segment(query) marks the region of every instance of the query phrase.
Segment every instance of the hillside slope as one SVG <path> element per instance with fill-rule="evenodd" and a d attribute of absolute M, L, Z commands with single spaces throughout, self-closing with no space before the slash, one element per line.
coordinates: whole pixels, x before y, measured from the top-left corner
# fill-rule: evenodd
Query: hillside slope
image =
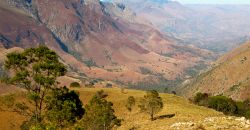
<path fill-rule="evenodd" d="M 199 75 L 197 79 L 196 79 L 190 84 L 185 87 L 188 92 L 190 92 L 186 95 L 192 95 L 196 92 L 203 92 L 210 93 L 214 95 L 218 95 L 221 94 L 229 96 L 233 98 L 234 99 L 240 100 L 249 99 L 250 97 L 250 68 L 249 70 L 250 64 L 250 42 L 248 42 L 226 54 L 220 58 L 212 69 L 204 73 Z M 186 93 L 186 91 L 183 92 Z"/>
<path fill-rule="evenodd" d="M 145 91 L 125 90 L 125 93 L 122 93 L 120 89 L 113 89 L 103 89 L 108 95 L 107 100 L 113 102 L 113 107 L 118 118 L 123 119 L 121 127 L 114 128 L 120 130 L 136 129 L 137 130 L 156 130 L 193 129 L 204 128 L 210 130 L 218 129 L 243 130 L 250 128 L 250 122 L 244 118 L 228 117 L 224 116 L 223 114 L 207 108 L 198 106 L 191 104 L 185 99 L 174 95 L 166 94 L 159 94 L 163 98 L 164 106 L 163 110 L 155 116 L 165 116 L 169 115 L 171 118 L 158 119 L 154 121 L 150 121 L 149 116 L 139 111 L 138 106 L 131 112 L 128 111 L 125 106 L 126 101 L 129 96 L 134 96 L 136 100 L 136 106 L 137 106 L 140 99 L 145 93 Z M 14 113 L 8 112 L 0 112 L 0 129 L 13 129 L 11 130 L 19 129 L 20 125 L 25 118 Z M 80 88 L 78 89 L 74 89 L 80 93 L 80 97 L 84 104 L 87 104 L 88 102 L 95 93 L 102 89 L 92 88 Z M 22 99 L 23 94 L 17 94 L 18 99 Z"/>

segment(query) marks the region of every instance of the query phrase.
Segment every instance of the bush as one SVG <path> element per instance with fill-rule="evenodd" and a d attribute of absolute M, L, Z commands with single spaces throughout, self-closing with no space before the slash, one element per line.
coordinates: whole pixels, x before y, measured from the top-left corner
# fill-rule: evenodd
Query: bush
<path fill-rule="evenodd" d="M 237 114 L 238 110 L 236 103 L 231 99 L 224 96 L 213 96 L 215 97 L 210 97 L 208 101 L 208 107 L 211 108 L 216 109 L 214 110 L 220 111 L 226 114 Z"/>
<path fill-rule="evenodd" d="M 197 93 L 194 98 L 193 101 L 194 103 L 198 105 L 207 106 L 208 99 L 209 95 L 206 93 Z"/>
<path fill-rule="evenodd" d="M 149 75 L 153 75 L 155 73 L 149 69 L 144 67 L 140 67 L 139 69 L 140 69 L 141 74 Z"/>
<path fill-rule="evenodd" d="M 133 96 L 129 96 L 127 100 L 126 107 L 128 110 L 129 111 L 131 112 L 133 107 L 135 106 L 135 98 Z"/>
<path fill-rule="evenodd" d="M 80 84 L 77 82 L 73 82 L 69 85 L 71 86 L 69 87 L 80 88 Z"/>
<path fill-rule="evenodd" d="M 250 100 L 248 99 L 243 102 L 244 106 L 246 109 L 250 109 Z"/>
<path fill-rule="evenodd" d="M 235 103 L 237 104 L 236 105 L 238 110 L 237 114 L 241 116 L 244 116 L 246 112 L 246 108 L 244 103 L 239 101 Z"/>
<path fill-rule="evenodd" d="M 249 119 L 250 119 L 250 110 L 249 110 L 245 113 L 245 117 Z"/>
<path fill-rule="evenodd" d="M 230 98 L 228 98 L 224 96 L 214 96 L 210 97 L 208 94 L 204 93 L 197 93 L 193 99 L 191 101 L 196 104 L 201 106 L 205 106 L 216 110 L 219 111 L 223 112 L 225 114 L 239 116 L 243 116 L 247 118 L 250 118 L 250 100 L 246 100 L 242 102 L 240 101 L 235 101 Z"/>
<path fill-rule="evenodd" d="M 113 85 L 111 83 L 107 83 L 106 86 L 106 88 L 112 88 Z"/>

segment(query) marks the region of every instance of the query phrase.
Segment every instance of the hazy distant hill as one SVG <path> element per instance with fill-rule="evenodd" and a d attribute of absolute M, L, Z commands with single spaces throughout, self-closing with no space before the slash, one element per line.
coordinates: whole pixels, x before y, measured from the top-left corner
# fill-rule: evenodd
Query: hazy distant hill
<path fill-rule="evenodd" d="M 169 1 L 161 2 L 163 1 L 145 0 L 128 0 L 124 1 L 120 0 L 113 0 L 115 1 L 124 3 L 134 10 L 138 15 L 152 22 L 152 24 L 158 28 L 163 32 L 165 32 L 174 37 L 181 43 L 187 44 L 191 44 L 217 52 L 225 52 L 246 41 L 249 39 L 250 31 L 250 25 L 248 24 L 250 21 L 250 5 L 183 5 L 177 2 Z"/>

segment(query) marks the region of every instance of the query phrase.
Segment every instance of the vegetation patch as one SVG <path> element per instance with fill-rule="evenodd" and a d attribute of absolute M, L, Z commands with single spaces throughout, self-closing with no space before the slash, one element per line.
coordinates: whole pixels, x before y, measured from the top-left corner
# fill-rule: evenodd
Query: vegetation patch
<path fill-rule="evenodd" d="M 79 83 L 77 82 L 72 82 L 70 85 L 70 87 L 79 88 L 81 87 Z"/>
<path fill-rule="evenodd" d="M 231 91 L 235 91 L 239 89 L 240 85 L 233 85 L 232 88 L 231 86 L 229 90 Z"/>
<path fill-rule="evenodd" d="M 149 69 L 144 67 L 140 67 L 139 69 L 140 69 L 141 74 L 148 75 L 154 75 L 154 72 Z"/>
<path fill-rule="evenodd" d="M 238 101 L 234 101 L 233 99 L 223 96 L 209 96 L 209 94 L 205 93 L 197 93 L 192 100 L 193 103 L 198 105 L 208 107 L 216 110 L 222 112 L 227 115 L 242 116 L 249 118 L 250 106 L 250 101 L 248 100 L 242 101 L 244 102 Z"/>
<path fill-rule="evenodd" d="M 86 66 L 90 68 L 93 67 L 98 67 L 96 63 L 93 59 L 89 59 L 89 60 L 82 61 L 84 62 L 84 64 L 88 65 Z"/>
<path fill-rule="evenodd" d="M 142 81 L 135 83 L 129 83 L 125 85 L 129 87 L 128 88 L 134 89 L 145 90 L 156 90 L 160 92 L 171 93 L 174 91 L 175 91 L 176 87 L 183 81 L 180 79 L 172 80 L 168 80 L 162 77 L 158 77 L 160 78 L 156 81 L 148 80 L 146 79 Z"/>

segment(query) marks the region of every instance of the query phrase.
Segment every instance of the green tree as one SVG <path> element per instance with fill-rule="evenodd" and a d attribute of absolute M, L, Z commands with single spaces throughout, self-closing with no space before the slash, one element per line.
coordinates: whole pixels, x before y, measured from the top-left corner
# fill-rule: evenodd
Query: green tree
<path fill-rule="evenodd" d="M 131 112 L 133 107 L 135 106 L 135 98 L 133 96 L 129 96 L 126 103 L 126 108 L 129 109 L 127 110 Z"/>
<path fill-rule="evenodd" d="M 110 130 L 115 126 L 120 126 L 121 124 L 121 120 L 116 117 L 114 113 L 114 109 L 112 108 L 113 104 L 104 98 L 108 96 L 102 91 L 99 91 L 90 101 L 86 106 L 86 113 L 83 118 L 80 125 L 83 129 L 88 130 Z"/>
<path fill-rule="evenodd" d="M 65 87 L 61 89 L 58 88 L 54 89 L 51 96 L 46 97 L 46 104 L 47 108 L 46 115 L 47 119 L 56 126 L 60 128 L 63 128 L 73 124 L 79 119 L 81 119 L 83 115 L 85 110 L 84 111 L 83 105 L 80 99 L 79 98 L 79 93 L 78 95 L 75 91 L 71 91 L 67 88 Z"/>
<path fill-rule="evenodd" d="M 56 81 L 57 77 L 65 75 L 66 69 L 63 64 L 59 62 L 59 56 L 55 52 L 44 46 L 39 46 L 41 47 L 35 48 L 25 49 L 24 52 L 18 53 L 17 52 L 9 53 L 5 62 L 5 67 L 10 73 L 8 82 L 15 85 L 25 89 L 28 91 L 28 97 L 31 101 L 34 106 L 30 107 L 32 110 L 32 117 L 31 117 L 34 121 L 36 125 L 42 122 L 42 116 L 44 108 L 44 102 L 45 98 L 51 89 L 57 87 L 57 83 Z"/>
<path fill-rule="evenodd" d="M 146 95 L 141 99 L 139 107 L 141 111 L 146 113 L 150 115 L 151 118 L 150 118 L 153 122 L 154 118 L 154 115 L 158 113 L 161 109 L 162 111 L 163 106 L 163 102 L 161 97 L 160 97 L 158 92 L 154 90 L 150 90 L 152 91 L 147 91 Z"/>

